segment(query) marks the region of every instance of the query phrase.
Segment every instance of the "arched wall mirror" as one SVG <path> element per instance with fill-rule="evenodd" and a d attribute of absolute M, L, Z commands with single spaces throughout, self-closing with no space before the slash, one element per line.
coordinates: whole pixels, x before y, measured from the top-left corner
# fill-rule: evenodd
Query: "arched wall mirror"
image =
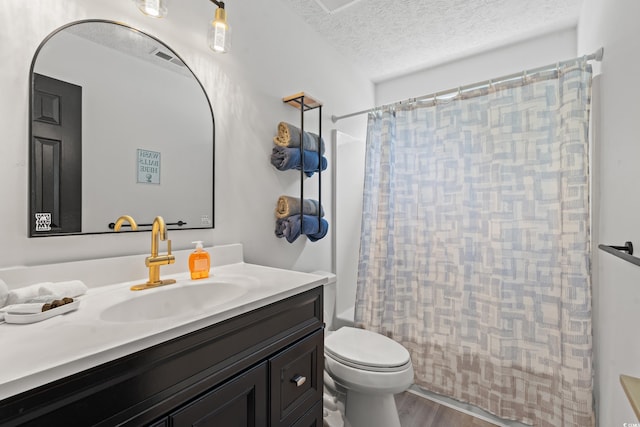
<path fill-rule="evenodd" d="M 130 214 L 140 226 L 138 230 L 149 230 L 155 216 L 162 215 L 169 229 L 213 228 L 214 210 L 214 118 L 209 100 L 200 82 L 177 54 L 160 40 L 120 23 L 100 20 L 74 22 L 55 31 L 42 42 L 34 57 L 31 70 L 29 155 L 30 159 L 30 189 L 29 236 L 109 233 L 119 215 Z"/>

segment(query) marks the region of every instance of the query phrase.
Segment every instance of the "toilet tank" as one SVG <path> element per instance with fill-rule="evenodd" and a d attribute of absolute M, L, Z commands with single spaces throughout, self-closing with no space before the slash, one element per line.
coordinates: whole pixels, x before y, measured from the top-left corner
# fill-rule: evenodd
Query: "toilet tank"
<path fill-rule="evenodd" d="M 315 271 L 311 273 L 319 276 L 326 277 L 328 281 L 324 284 L 323 293 L 323 302 L 325 329 L 328 330 L 333 330 L 334 323 L 336 315 L 335 311 L 336 305 L 336 291 L 337 281 L 336 276 L 334 273 L 322 271 Z"/>

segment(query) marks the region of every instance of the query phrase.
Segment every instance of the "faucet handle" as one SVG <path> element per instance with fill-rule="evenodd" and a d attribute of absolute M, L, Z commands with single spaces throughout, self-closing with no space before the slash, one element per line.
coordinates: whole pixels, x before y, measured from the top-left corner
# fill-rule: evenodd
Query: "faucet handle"
<path fill-rule="evenodd" d="M 113 226 L 114 231 L 119 232 L 123 224 L 125 221 L 129 223 L 133 231 L 137 231 L 137 224 L 135 220 L 129 215 L 121 215 L 116 221 Z"/>
<path fill-rule="evenodd" d="M 167 241 L 167 248 L 168 252 L 167 255 L 171 255 L 171 241 L 169 238 Z"/>

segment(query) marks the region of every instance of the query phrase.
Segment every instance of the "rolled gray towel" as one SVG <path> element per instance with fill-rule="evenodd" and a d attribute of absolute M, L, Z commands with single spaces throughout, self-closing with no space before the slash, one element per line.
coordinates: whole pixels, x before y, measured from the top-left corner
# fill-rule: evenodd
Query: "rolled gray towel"
<path fill-rule="evenodd" d="M 276 220 L 276 225 L 275 232 L 276 236 L 280 238 L 285 237 L 288 242 L 291 243 L 297 239 L 302 234 L 307 236 L 310 241 L 314 242 L 325 237 L 328 231 L 329 223 L 323 218 L 318 219 L 316 216 L 303 215 L 302 222 L 299 215 L 294 215 L 289 217 Z"/>
<path fill-rule="evenodd" d="M 280 196 L 277 202 L 276 213 L 276 218 L 285 218 L 292 215 L 299 214 L 301 211 L 300 197 Z M 303 214 L 308 215 L 317 216 L 320 211 L 320 216 L 324 216 L 324 210 L 317 200 L 308 199 L 304 199 L 302 204 Z"/>
<path fill-rule="evenodd" d="M 291 147 L 289 148 L 299 147 L 301 142 L 301 133 L 302 135 L 303 145 L 303 149 L 316 152 L 318 151 L 318 144 L 320 144 L 320 155 L 324 154 L 325 150 L 325 145 L 323 139 L 316 134 L 315 133 L 307 132 L 302 133 L 301 130 L 295 126 L 285 122 L 280 122 L 278 125 L 278 135 L 273 140 L 276 145 L 283 147 Z"/>

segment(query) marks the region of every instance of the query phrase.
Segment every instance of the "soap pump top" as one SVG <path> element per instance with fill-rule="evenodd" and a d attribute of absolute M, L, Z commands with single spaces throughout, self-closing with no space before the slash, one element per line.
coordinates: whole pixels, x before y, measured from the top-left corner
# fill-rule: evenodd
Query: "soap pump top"
<path fill-rule="evenodd" d="M 189 259 L 189 266 L 191 278 L 193 280 L 205 278 L 209 277 L 210 263 L 210 257 L 209 253 L 204 250 L 202 241 L 193 241 L 196 245 L 195 251 L 190 254 Z"/>

